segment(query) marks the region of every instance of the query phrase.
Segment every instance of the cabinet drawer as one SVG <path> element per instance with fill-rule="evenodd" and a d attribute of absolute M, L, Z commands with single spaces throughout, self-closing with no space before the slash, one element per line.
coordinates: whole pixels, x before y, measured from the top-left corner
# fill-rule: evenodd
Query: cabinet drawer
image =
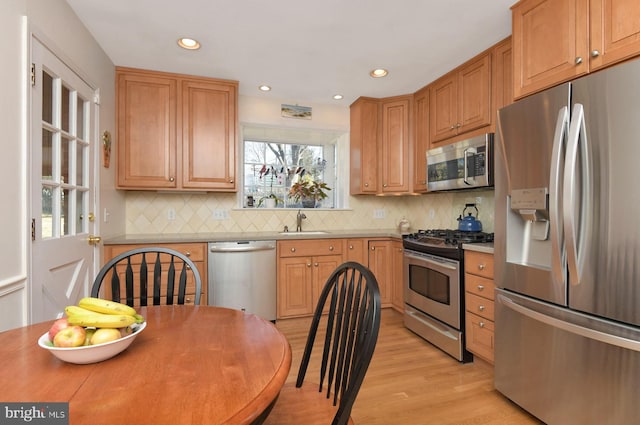
<path fill-rule="evenodd" d="M 322 255 L 342 255 L 342 250 L 343 240 L 339 239 L 318 239 L 314 240 L 301 240 L 279 241 L 277 243 L 278 256 L 282 257 L 317 256 Z"/>
<path fill-rule="evenodd" d="M 494 361 L 494 322 L 483 318 L 472 313 L 466 312 L 466 348 L 473 353 L 493 364 Z"/>
<path fill-rule="evenodd" d="M 485 298 L 493 300 L 494 298 L 494 292 L 495 286 L 493 280 L 468 273 L 465 273 L 465 287 L 466 291 Z"/>
<path fill-rule="evenodd" d="M 494 273 L 494 260 L 492 254 L 470 251 L 466 250 L 465 253 L 465 272 L 491 279 L 493 279 Z"/>
<path fill-rule="evenodd" d="M 105 254 L 109 255 L 109 259 L 105 257 L 105 262 L 114 257 L 126 251 L 137 248 L 150 247 L 159 247 L 173 249 L 186 255 L 194 262 L 203 262 L 206 255 L 206 244 L 202 243 L 178 243 L 176 244 L 145 244 L 141 245 L 137 244 L 123 245 L 116 245 L 110 246 L 105 250 Z M 141 257 L 137 257 L 132 258 L 132 264 L 138 263 L 141 261 Z M 147 256 L 147 262 L 155 261 L 155 254 L 151 257 Z M 168 257 L 161 255 L 161 262 L 168 262 Z"/>
<path fill-rule="evenodd" d="M 467 292 L 465 296 L 466 304 L 466 310 L 490 320 L 494 320 L 494 301 L 483 298 Z"/>

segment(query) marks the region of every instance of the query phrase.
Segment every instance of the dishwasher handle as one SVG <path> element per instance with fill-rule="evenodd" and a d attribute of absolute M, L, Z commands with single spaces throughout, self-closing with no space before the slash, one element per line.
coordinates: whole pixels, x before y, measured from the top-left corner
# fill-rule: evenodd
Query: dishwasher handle
<path fill-rule="evenodd" d="M 209 252 L 221 252 L 219 253 L 228 252 L 252 252 L 259 251 L 272 250 L 276 249 L 275 244 L 261 244 L 257 245 L 249 244 L 238 244 L 234 245 L 228 244 L 222 245 L 209 245 Z"/>

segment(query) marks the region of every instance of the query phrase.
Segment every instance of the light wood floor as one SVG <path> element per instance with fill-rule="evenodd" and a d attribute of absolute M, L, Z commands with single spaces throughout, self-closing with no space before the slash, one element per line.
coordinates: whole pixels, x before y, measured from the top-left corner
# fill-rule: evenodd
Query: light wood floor
<path fill-rule="evenodd" d="M 382 324 L 374 356 L 352 411 L 352 417 L 358 425 L 423 425 L 427 424 L 458 425 L 512 425 L 543 424 L 493 389 L 493 367 L 487 363 L 477 360 L 472 363 L 462 364 L 404 328 L 401 314 L 391 309 L 383 309 Z M 291 371 L 288 380 L 294 383 L 311 319 L 278 320 L 276 326 L 287 336 L 292 348 L 293 358 Z M 305 380 L 317 381 L 318 372 L 310 367 Z M 311 359 L 311 365 L 318 363 L 317 359 Z"/>

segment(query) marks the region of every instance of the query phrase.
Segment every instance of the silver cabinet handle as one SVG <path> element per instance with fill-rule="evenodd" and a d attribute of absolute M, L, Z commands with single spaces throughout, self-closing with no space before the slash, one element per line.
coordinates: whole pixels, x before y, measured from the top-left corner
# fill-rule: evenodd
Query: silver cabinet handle
<path fill-rule="evenodd" d="M 331 245 L 329 248 L 330 251 L 333 251 L 334 249 L 333 245 L 332 247 Z"/>
<path fill-rule="evenodd" d="M 369 186 L 369 183 L 365 183 L 364 186 L 367 187 Z"/>
<path fill-rule="evenodd" d="M 485 269 L 485 265 L 483 264 L 479 264 L 478 266 L 479 270 L 483 270 Z"/>
<path fill-rule="evenodd" d="M 600 54 L 601 53 L 597 50 L 592 50 L 591 52 L 591 56 L 594 58 L 599 56 Z"/>
<path fill-rule="evenodd" d="M 353 245 L 349 245 L 349 249 L 352 249 L 350 250 L 354 249 Z"/>
<path fill-rule="evenodd" d="M 478 307 L 479 311 L 483 311 L 485 310 L 485 306 L 481 305 Z"/>
<path fill-rule="evenodd" d="M 482 285 L 477 285 L 477 287 L 478 291 L 482 291 L 484 290 L 484 286 Z"/>
<path fill-rule="evenodd" d="M 170 177 L 169 180 L 170 182 L 174 182 L 175 180 L 175 178 L 174 177 Z"/>
<path fill-rule="evenodd" d="M 317 263 L 316 261 L 314 264 L 315 267 L 318 267 L 319 265 L 318 261 Z"/>
<path fill-rule="evenodd" d="M 484 328 L 485 324 L 484 322 L 479 322 L 479 326 L 480 328 Z"/>
<path fill-rule="evenodd" d="M 307 267 L 311 267 L 311 263 L 307 263 L 307 265 L 306 263 Z"/>
<path fill-rule="evenodd" d="M 295 252 L 296 251 L 295 247 L 293 247 L 289 250 L 292 252 Z"/>
<path fill-rule="evenodd" d="M 576 57 L 575 62 L 576 65 L 578 65 L 582 63 L 583 61 L 582 57 Z"/>

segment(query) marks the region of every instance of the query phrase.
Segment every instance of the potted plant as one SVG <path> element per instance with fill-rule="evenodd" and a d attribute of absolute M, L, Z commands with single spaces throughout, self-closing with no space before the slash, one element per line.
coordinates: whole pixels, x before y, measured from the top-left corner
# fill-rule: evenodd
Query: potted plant
<path fill-rule="evenodd" d="M 283 200 L 278 197 L 273 193 L 270 194 L 261 198 L 260 199 L 257 205 L 258 208 L 264 204 L 266 209 L 267 208 L 273 208 L 277 207 L 278 203 L 283 203 Z"/>
<path fill-rule="evenodd" d="M 325 191 L 331 190 L 326 183 L 315 181 L 309 178 L 303 178 L 292 185 L 289 191 L 289 194 L 295 202 L 301 202 L 303 207 L 310 208 L 314 208 L 317 202 L 327 198 L 327 194 Z"/>

